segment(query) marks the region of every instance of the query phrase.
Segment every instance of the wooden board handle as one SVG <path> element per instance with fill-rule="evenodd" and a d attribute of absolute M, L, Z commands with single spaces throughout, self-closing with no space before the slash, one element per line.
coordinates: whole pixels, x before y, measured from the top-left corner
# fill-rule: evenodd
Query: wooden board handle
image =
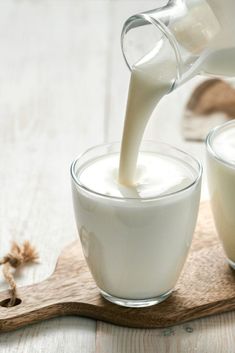
<path fill-rule="evenodd" d="M 58 279 L 56 275 L 52 275 L 49 279 L 43 281 L 37 284 L 27 286 L 19 288 L 17 292 L 17 296 L 20 300 L 19 304 L 13 307 L 8 307 L 0 306 L 0 332 L 3 332 L 11 330 L 27 325 L 27 324 L 37 322 L 43 319 L 47 319 L 61 315 L 68 315 L 72 310 L 71 306 L 66 301 L 66 297 L 71 297 L 71 289 L 66 284 L 63 288 L 63 282 Z M 0 302 L 3 304 L 10 296 L 8 291 L 0 292 Z M 79 311 L 79 303 L 76 303 L 76 310 Z"/>

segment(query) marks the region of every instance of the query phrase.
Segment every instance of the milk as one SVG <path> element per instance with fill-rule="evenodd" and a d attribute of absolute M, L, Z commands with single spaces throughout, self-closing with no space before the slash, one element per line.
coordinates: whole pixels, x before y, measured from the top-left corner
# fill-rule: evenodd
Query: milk
<path fill-rule="evenodd" d="M 178 45 L 183 47 L 187 52 L 199 57 L 192 67 L 192 72 L 186 73 L 187 80 L 199 73 L 207 73 L 215 75 L 235 76 L 235 23 L 234 19 L 235 15 L 235 0 L 227 0 L 223 1 L 219 0 L 191 0 L 186 2 L 187 10 L 183 19 L 178 20 L 173 18 L 169 26 L 170 30 L 178 41 Z"/>
<path fill-rule="evenodd" d="M 211 196 L 211 203 L 213 211 L 216 227 L 223 244 L 227 256 L 232 266 L 235 267 L 235 213 L 234 209 L 235 201 L 235 122 L 230 122 L 211 133 L 208 139 L 207 167 L 208 179 L 208 184 Z"/>
<path fill-rule="evenodd" d="M 221 31 L 221 25 L 217 17 L 214 12 L 214 8 L 210 6 L 208 2 L 204 0 L 191 0 L 185 2 L 184 9 L 184 16 L 179 18 L 176 16 L 171 19 L 169 26 L 171 32 L 177 40 L 179 44 L 185 48 L 189 53 L 196 55 L 200 55 L 204 49 L 208 48 L 209 44 L 210 47 L 215 38 Z"/>
<path fill-rule="evenodd" d="M 166 298 L 173 289 L 178 279 L 188 253 L 196 220 L 200 194 L 200 180 L 198 167 L 195 162 L 185 161 L 181 154 L 175 156 L 170 147 L 158 144 L 152 150 L 145 143 L 139 157 L 139 162 L 136 174 L 138 182 L 132 187 L 121 186 L 118 182 L 119 145 L 115 152 L 100 154 L 97 158 L 89 159 L 79 167 L 74 166 L 74 172 L 80 184 L 73 183 L 73 193 L 75 213 L 84 254 L 93 277 L 104 296 L 112 296 L 119 299 L 118 304 L 131 300 L 128 305 L 133 306 L 133 301 L 138 301 L 138 306 L 145 306 L 148 299 L 148 305 L 157 303 Z M 145 304 L 139 304 L 142 299 Z"/>
<path fill-rule="evenodd" d="M 136 177 L 135 175 L 139 149 L 144 132 L 151 115 L 156 106 L 163 96 L 170 92 L 173 85 L 177 70 L 176 62 L 169 58 L 171 54 L 167 45 L 158 51 L 158 48 L 152 51 L 136 64 L 131 74 L 126 112 L 125 120 L 122 138 L 122 143 L 120 156 L 119 173 L 119 183 L 123 185 L 130 186 L 134 185 L 136 181 Z"/>

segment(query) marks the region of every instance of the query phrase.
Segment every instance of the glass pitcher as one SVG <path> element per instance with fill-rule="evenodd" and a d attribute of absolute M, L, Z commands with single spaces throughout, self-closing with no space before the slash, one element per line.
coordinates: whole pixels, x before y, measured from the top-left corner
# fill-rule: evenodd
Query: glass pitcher
<path fill-rule="evenodd" d="M 235 76 L 235 0 L 169 0 L 165 5 L 153 10 L 132 16 L 126 21 L 123 27 L 121 38 L 122 49 L 125 60 L 130 70 L 141 60 L 148 55 L 161 56 L 162 52 L 167 50 L 167 56 L 171 55 L 176 64 L 176 68 L 174 84 L 174 88 L 180 85 L 196 75 L 201 74 L 221 75 L 230 77 Z"/>

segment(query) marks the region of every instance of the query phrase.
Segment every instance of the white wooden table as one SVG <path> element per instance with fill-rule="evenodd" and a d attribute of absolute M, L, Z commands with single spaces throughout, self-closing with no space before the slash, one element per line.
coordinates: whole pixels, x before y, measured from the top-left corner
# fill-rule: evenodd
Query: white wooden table
<path fill-rule="evenodd" d="M 77 236 L 71 202 L 69 167 L 73 158 L 89 146 L 106 141 L 120 139 L 124 113 L 129 74 L 121 55 L 119 37 L 123 21 L 130 15 L 141 10 L 154 8 L 158 1 L 132 1 L 26 0 L 0 0 L 0 196 L 0 255 L 4 255 L 9 248 L 11 238 L 19 241 L 30 239 L 37 247 L 41 256 L 41 263 L 30 267 L 17 277 L 18 284 L 23 285 L 42 280 L 52 272 L 57 256 L 64 246 Z M 60 353 L 97 352 L 108 353 L 169 352 L 230 353 L 235 352 L 235 313 L 229 313 L 162 330 L 140 330 L 123 328 L 85 318 L 71 317 L 50 320 L 12 333 L 0 335 L 0 353 Z M 183 108 L 195 80 L 174 93 L 161 103 L 148 128 L 146 138 L 159 138 L 183 148 L 203 160 L 203 144 L 183 142 L 181 132 L 181 119 Z M 7 288 L 1 277 L 0 290 Z M 207 197 L 205 186 L 202 197 Z"/>

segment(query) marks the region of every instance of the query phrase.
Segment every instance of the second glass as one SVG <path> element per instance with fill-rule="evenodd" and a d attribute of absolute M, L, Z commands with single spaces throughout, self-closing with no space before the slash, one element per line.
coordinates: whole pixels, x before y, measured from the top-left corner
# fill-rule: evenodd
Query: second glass
<path fill-rule="evenodd" d="M 235 121 L 231 121 L 213 129 L 209 134 L 207 138 L 207 167 L 208 183 L 211 199 L 211 204 L 216 227 L 221 240 L 229 263 L 234 270 L 235 268 L 235 141 Z"/>

